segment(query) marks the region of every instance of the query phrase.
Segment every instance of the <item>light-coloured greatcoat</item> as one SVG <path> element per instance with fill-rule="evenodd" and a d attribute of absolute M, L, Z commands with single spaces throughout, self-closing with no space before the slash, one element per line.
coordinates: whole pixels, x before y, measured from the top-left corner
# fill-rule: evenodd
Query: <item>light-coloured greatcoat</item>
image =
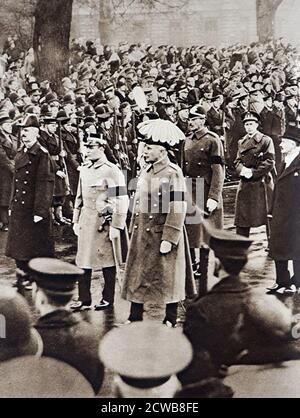
<path fill-rule="evenodd" d="M 93 164 L 89 162 L 82 165 L 80 169 L 80 176 L 77 195 L 75 204 L 73 220 L 74 224 L 79 223 L 78 250 L 76 258 L 76 264 L 81 268 L 97 270 L 103 268 L 115 266 L 115 261 L 112 244 L 109 238 L 109 224 L 104 224 L 104 218 L 100 213 L 106 208 L 112 208 L 112 220 L 110 225 L 121 230 L 125 229 L 128 206 L 128 198 L 126 190 L 125 179 L 119 168 L 104 157 Z"/>
<path fill-rule="evenodd" d="M 142 304 L 147 302 L 160 304 L 173 303 L 183 300 L 188 296 L 193 296 L 195 292 L 192 275 L 188 245 L 184 225 L 186 213 L 186 202 L 184 201 L 185 183 L 181 169 L 166 158 L 150 166 L 142 172 L 138 182 L 133 216 L 131 241 L 127 261 L 122 293 L 122 297 L 129 301 Z M 160 255 L 160 245 L 163 240 L 173 243 L 173 250 L 167 255 Z"/>

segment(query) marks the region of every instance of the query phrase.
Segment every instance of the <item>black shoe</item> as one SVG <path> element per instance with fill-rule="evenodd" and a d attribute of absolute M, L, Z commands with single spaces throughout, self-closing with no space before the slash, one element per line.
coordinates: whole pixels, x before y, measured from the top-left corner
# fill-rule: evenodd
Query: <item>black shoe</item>
<path fill-rule="evenodd" d="M 163 324 L 165 325 L 169 328 L 176 328 L 177 326 L 177 320 L 175 323 L 167 319 L 164 319 Z"/>
<path fill-rule="evenodd" d="M 95 307 L 94 307 L 96 311 L 99 311 L 103 310 L 108 309 L 114 305 L 110 303 L 109 302 L 104 300 L 105 299 L 102 299 L 99 304 L 95 305 Z"/>
<path fill-rule="evenodd" d="M 92 309 L 91 303 L 86 303 L 79 301 L 77 302 L 75 302 L 70 305 L 70 309 L 74 312 L 87 311 Z"/>
<path fill-rule="evenodd" d="M 292 284 L 295 286 L 297 291 L 300 289 L 300 284 L 298 280 L 295 280 L 294 275 L 291 279 Z"/>

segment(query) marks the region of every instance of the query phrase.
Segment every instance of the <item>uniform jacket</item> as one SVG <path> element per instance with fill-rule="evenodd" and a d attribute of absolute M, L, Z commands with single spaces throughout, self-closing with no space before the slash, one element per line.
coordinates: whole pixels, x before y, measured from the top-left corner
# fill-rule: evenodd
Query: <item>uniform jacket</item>
<path fill-rule="evenodd" d="M 66 154 L 65 160 L 68 173 L 69 182 L 70 188 L 70 195 L 76 195 L 78 185 L 79 177 L 79 173 L 78 169 L 81 163 L 81 157 L 79 151 L 79 146 L 78 141 L 74 135 L 63 128 L 61 130 L 62 139 L 64 147 Z"/>
<path fill-rule="evenodd" d="M 293 125 L 291 126 L 296 126 L 297 118 L 297 107 L 293 108 L 287 105 L 285 108 L 285 112 L 286 126 Z"/>
<path fill-rule="evenodd" d="M 46 150 L 37 143 L 31 149 L 27 150 L 23 147 L 18 152 L 15 161 L 15 170 L 13 184 L 13 195 L 11 203 L 11 212 L 10 225 L 7 242 L 6 255 L 18 260 L 29 260 L 35 257 L 51 257 L 54 253 L 54 248 L 52 236 L 52 225 L 51 208 L 54 186 L 54 172 L 50 157 Z M 39 216 L 43 218 L 42 222 L 34 223 L 33 219 L 35 215 Z"/>
<path fill-rule="evenodd" d="M 218 207 L 214 213 L 210 216 L 211 223 L 217 228 L 222 228 L 223 224 L 223 205 L 222 192 L 225 174 L 224 167 L 224 155 L 222 143 L 217 135 L 206 128 L 198 131 L 186 139 L 185 146 L 185 173 L 188 180 L 188 191 L 191 196 L 192 207 L 188 206 L 188 214 L 194 213 L 194 208 L 199 202 L 205 207 L 200 207 L 201 210 L 206 210 L 206 203 L 209 198 L 213 199 L 218 202 Z M 192 225 L 187 224 L 187 231 L 191 248 L 200 248 L 203 240 L 201 222 L 201 216 L 198 221 L 195 218 Z M 200 189 L 201 197 L 197 191 L 196 182 L 202 179 L 203 183 L 200 183 Z"/>
<path fill-rule="evenodd" d="M 59 138 L 56 134 L 51 135 L 47 132 L 41 128 L 40 133 L 40 137 L 39 141 L 42 146 L 47 149 L 50 155 L 56 172 L 57 171 L 63 171 L 67 174 L 64 163 L 63 159 L 60 155 L 62 150 L 62 146 L 61 142 Z M 68 180 L 60 178 L 56 174 L 55 179 L 54 196 L 61 197 L 66 196 L 68 188 Z"/>
<path fill-rule="evenodd" d="M 181 169 L 166 158 L 150 166 L 142 172 L 138 181 L 131 228 L 132 233 L 129 251 L 127 259 L 125 275 L 122 292 L 122 297 L 129 301 L 139 303 L 174 303 L 186 299 L 186 294 L 193 295 L 195 291 L 193 282 L 190 257 L 185 234 L 184 223 L 186 212 L 186 203 L 184 199 L 185 183 Z M 174 245 L 170 254 L 160 255 L 160 245 L 163 240 L 170 242 Z"/>
<path fill-rule="evenodd" d="M 14 158 L 17 151 L 17 147 L 15 138 L 10 135 L 5 134 L 0 130 L 0 185 L 0 206 L 9 206 L 11 198 L 13 182 L 14 164 Z"/>
<path fill-rule="evenodd" d="M 39 318 L 35 326 L 42 338 L 43 342 L 43 356 L 54 358 L 70 365 L 78 370 L 92 385 L 96 393 L 100 391 L 104 376 L 104 368 L 99 359 L 98 352 L 99 343 L 101 335 L 91 324 L 83 320 L 78 316 L 64 309 L 60 309 L 43 316 Z"/>
<path fill-rule="evenodd" d="M 260 118 L 260 122 L 261 130 L 265 135 L 273 137 L 273 136 L 282 137 L 285 131 L 285 115 L 284 110 L 276 110 L 275 108 L 269 109 L 266 106 L 261 113 Z"/>
<path fill-rule="evenodd" d="M 223 134 L 223 111 L 221 110 L 216 110 L 214 106 L 213 105 L 209 111 L 208 110 L 207 117 L 207 123 L 211 131 L 215 133 L 220 136 L 224 135 Z"/>
<path fill-rule="evenodd" d="M 300 260 L 300 178 L 300 156 L 298 156 L 287 169 L 283 169 L 276 179 L 276 181 L 271 212 L 273 216 L 271 224 L 270 256 L 276 260 Z"/>
<path fill-rule="evenodd" d="M 235 164 L 237 173 L 239 176 L 244 166 L 253 170 L 253 177 L 249 180 L 242 178 L 239 185 L 236 202 L 235 225 L 241 227 L 258 227 L 266 224 L 267 214 L 272 200 L 273 182 L 271 173 L 275 165 L 275 152 L 273 142 L 271 138 L 259 132 L 250 138 L 248 134 L 240 140 L 238 144 L 238 155 Z"/>
<path fill-rule="evenodd" d="M 228 123 L 228 128 L 226 137 L 227 145 L 227 161 L 230 166 L 232 165 L 237 157 L 238 147 L 238 142 L 246 133 L 243 122 L 243 115 L 248 109 L 234 108 L 231 113 L 230 117 L 227 116 L 226 122 Z"/>
<path fill-rule="evenodd" d="M 79 267 L 89 269 L 98 269 L 115 266 L 115 263 L 112 244 L 109 238 L 109 224 L 103 225 L 105 219 L 101 215 L 102 211 L 109 207 L 113 211 L 111 225 L 121 230 L 125 229 L 128 206 L 128 198 L 124 176 L 117 166 L 111 163 L 104 156 L 103 160 L 99 160 L 93 164 L 88 161 L 80 167 L 80 176 L 77 194 L 74 207 L 73 223 L 79 223 L 78 249 L 76 259 L 76 263 Z"/>

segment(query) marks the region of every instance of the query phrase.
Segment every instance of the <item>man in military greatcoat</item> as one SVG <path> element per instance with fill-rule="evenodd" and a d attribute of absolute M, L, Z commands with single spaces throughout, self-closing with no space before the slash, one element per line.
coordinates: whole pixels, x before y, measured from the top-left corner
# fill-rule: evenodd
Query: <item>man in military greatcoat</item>
<path fill-rule="evenodd" d="M 191 186 L 193 206 L 203 205 L 201 209 L 208 213 L 210 222 L 217 228 L 223 228 L 223 206 L 222 191 L 225 177 L 224 162 L 224 155 L 222 143 L 218 135 L 213 132 L 209 131 L 205 125 L 206 121 L 206 115 L 200 106 L 196 106 L 190 110 L 189 119 L 189 128 L 191 135 L 186 139 L 184 152 L 185 154 L 185 173 L 188 180 L 188 185 Z M 201 275 L 201 292 L 205 293 L 207 277 L 208 260 L 209 250 L 205 248 L 201 225 L 202 221 L 202 216 L 198 216 L 199 219 L 191 219 L 192 223 L 187 225 L 187 229 L 192 258 L 196 277 Z M 200 264 L 197 268 L 196 263 L 195 249 L 200 249 Z M 202 192 L 201 196 L 198 195 Z"/>
<path fill-rule="evenodd" d="M 76 258 L 76 265 L 86 271 L 79 281 L 79 301 L 71 306 L 76 310 L 90 310 L 92 301 L 91 292 L 91 279 L 93 270 L 102 269 L 105 284 L 100 302 L 95 307 L 96 311 L 112 307 L 114 303 L 116 274 L 116 268 L 119 260 L 118 256 L 121 252 L 121 231 L 125 230 L 128 207 L 128 195 L 124 175 L 116 165 L 108 161 L 105 152 L 107 141 L 97 134 L 91 135 L 86 142 L 86 160 L 80 169 L 80 176 L 73 217 L 74 231 L 78 238 L 78 246 Z"/>
<path fill-rule="evenodd" d="M 158 132 L 158 137 L 153 138 L 150 133 L 146 136 L 143 156 L 147 166 L 141 173 L 138 181 L 131 228 L 132 233 L 121 297 L 131 302 L 131 309 L 128 321 L 134 322 L 143 320 L 144 304 L 149 303 L 165 305 L 165 317 L 163 321 L 168 327 L 176 327 L 178 302 L 186 299 L 186 292 L 190 296 L 194 296 L 194 290 L 191 265 L 184 225 L 186 213 L 185 188 L 185 181 L 181 170 L 177 165 L 170 162 L 167 151 L 170 147 L 164 127 L 167 126 L 166 130 L 175 125 L 168 121 L 158 119 L 147 121 L 141 124 L 146 130 Z M 170 141 L 176 139 L 171 136 Z"/>
<path fill-rule="evenodd" d="M 259 121 L 259 115 L 253 112 L 247 112 L 243 119 L 247 135 L 242 138 L 238 144 L 238 154 L 235 163 L 236 171 L 240 178 L 240 182 L 236 200 L 235 219 L 238 234 L 246 237 L 250 236 L 251 227 L 259 227 L 263 225 L 267 225 L 267 216 L 271 202 L 273 187 L 273 179 L 271 173 L 275 166 L 275 151 L 272 139 L 258 131 Z"/>
<path fill-rule="evenodd" d="M 39 122 L 36 115 L 27 115 L 21 125 L 21 141 L 23 144 L 17 153 L 15 161 L 15 170 L 13 184 L 13 195 L 10 208 L 11 212 L 10 225 L 7 242 L 6 252 L 6 256 L 15 259 L 19 274 L 18 278 L 22 281 L 22 277 L 25 277 L 28 272 L 28 261 L 35 257 L 54 257 L 54 244 L 52 234 L 52 223 L 51 208 L 54 186 L 54 175 L 53 166 L 48 151 L 40 145 L 38 141 L 39 135 Z"/>

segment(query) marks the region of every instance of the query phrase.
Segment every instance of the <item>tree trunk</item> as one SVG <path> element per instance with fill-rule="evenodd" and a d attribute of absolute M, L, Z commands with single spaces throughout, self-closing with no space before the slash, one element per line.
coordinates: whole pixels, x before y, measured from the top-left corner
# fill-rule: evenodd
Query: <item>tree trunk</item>
<path fill-rule="evenodd" d="M 283 0 L 257 0 L 257 28 L 259 40 L 261 42 L 265 42 L 272 37 L 273 40 L 275 33 L 275 23 L 276 13 L 279 7 Z"/>
<path fill-rule="evenodd" d="M 37 77 L 41 80 L 48 79 L 52 84 L 53 89 L 59 94 L 61 89 L 61 82 L 62 78 L 68 75 L 69 67 L 69 42 L 71 26 L 73 0 L 38 0 L 35 15 L 35 22 L 33 44 L 35 53 Z"/>

